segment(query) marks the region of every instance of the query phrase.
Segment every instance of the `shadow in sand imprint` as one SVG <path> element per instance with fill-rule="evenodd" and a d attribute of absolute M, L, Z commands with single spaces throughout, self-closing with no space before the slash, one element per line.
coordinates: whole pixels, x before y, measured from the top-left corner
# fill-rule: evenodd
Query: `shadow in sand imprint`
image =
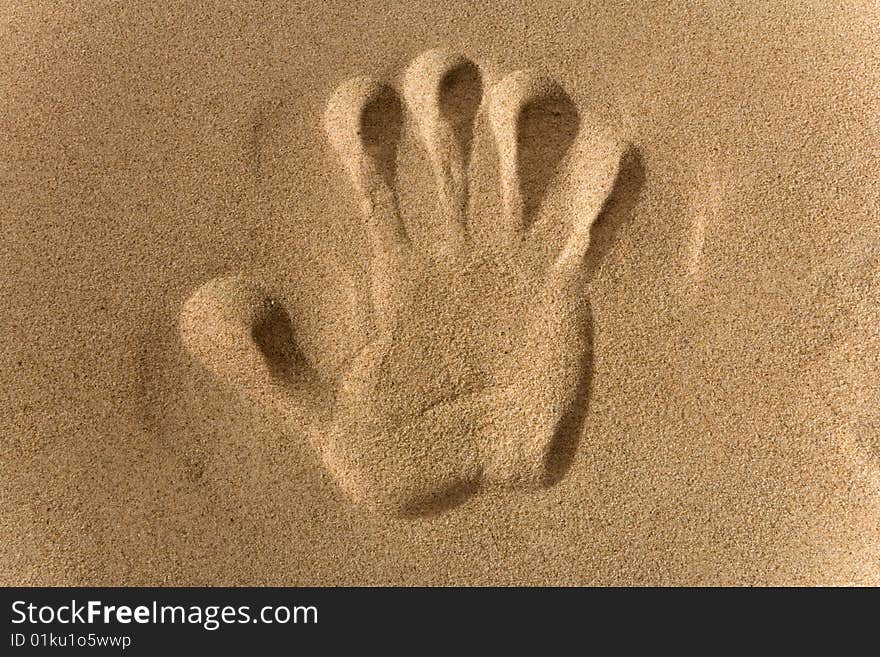
<path fill-rule="evenodd" d="M 527 104 L 522 110 L 517 127 L 517 138 L 519 153 L 518 171 L 522 187 L 524 221 L 527 225 L 531 223 L 540 207 L 550 182 L 556 175 L 565 155 L 574 141 L 580 126 L 580 116 L 573 102 L 563 90 L 557 88 L 551 95 L 540 97 Z"/>
<path fill-rule="evenodd" d="M 630 146 L 622 157 L 620 170 L 611 193 L 591 229 L 590 246 L 586 263 L 588 280 L 592 278 L 603 260 L 615 244 L 619 231 L 630 221 L 633 209 L 638 199 L 645 180 L 645 172 L 643 162 L 637 148 Z M 559 482 L 572 464 L 583 430 L 583 425 L 588 411 L 594 360 L 593 355 L 593 329 L 592 312 L 588 311 L 584 333 L 587 337 L 588 343 L 582 375 L 566 412 L 562 415 L 546 458 L 544 485 L 549 487 Z"/>
<path fill-rule="evenodd" d="M 481 485 L 479 479 L 470 479 L 461 481 L 445 489 L 410 500 L 397 514 L 400 519 L 410 520 L 436 516 L 462 505 L 479 492 Z"/>
<path fill-rule="evenodd" d="M 304 374 L 312 372 L 312 367 L 296 341 L 290 316 L 281 304 L 273 301 L 268 303 L 269 311 L 252 329 L 251 336 L 261 353 L 272 378 L 277 382 L 292 388 L 303 378 Z"/>
<path fill-rule="evenodd" d="M 449 122 L 461 151 L 462 158 L 465 163 L 469 162 L 476 115 L 483 93 L 482 79 L 477 67 L 472 62 L 465 62 L 451 70 L 441 79 L 439 104 L 442 115 Z"/>
<path fill-rule="evenodd" d="M 395 176 L 397 151 L 403 124 L 403 110 L 400 98 L 393 88 L 386 86 L 362 109 L 359 132 L 365 148 L 375 161 L 386 184 L 393 189 Z"/>

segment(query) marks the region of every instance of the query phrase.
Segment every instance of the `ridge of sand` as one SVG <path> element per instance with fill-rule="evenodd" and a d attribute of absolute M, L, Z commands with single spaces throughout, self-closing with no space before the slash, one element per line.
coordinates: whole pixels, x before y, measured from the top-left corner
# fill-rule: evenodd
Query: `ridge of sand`
<path fill-rule="evenodd" d="M 616 182 L 626 147 L 588 116 L 584 122 L 561 87 L 551 78 L 526 71 L 514 71 L 489 89 L 486 111 L 497 149 L 502 204 L 498 215 L 487 220 L 495 225 L 496 238 L 487 244 L 470 233 L 468 170 L 473 131 L 480 108 L 481 75 L 478 66 L 460 54 L 435 49 L 418 56 L 406 70 L 403 85 L 406 107 L 430 162 L 438 198 L 434 219 L 443 242 L 423 245 L 409 235 L 396 200 L 396 152 L 403 125 L 402 103 L 392 86 L 361 76 L 341 83 L 328 102 L 325 129 L 350 178 L 372 245 L 369 288 L 376 332 L 338 384 L 321 381 L 312 365 L 299 355 L 289 317 L 272 298 L 244 278 L 224 277 L 205 283 L 185 304 L 179 324 L 183 341 L 198 359 L 255 403 L 274 405 L 296 428 L 304 421 L 318 422 L 311 441 L 331 474 L 353 501 L 374 509 L 408 517 L 448 509 L 485 485 L 532 487 L 556 482 L 563 471 L 559 449 L 570 452 L 576 443 L 589 384 L 590 354 L 587 257 L 592 228 Z M 559 253 L 545 261 L 546 247 L 531 228 L 532 223 L 558 222 L 568 234 Z M 566 199 L 560 214 L 540 216 L 542 196 L 563 163 L 569 175 L 552 191 Z"/>

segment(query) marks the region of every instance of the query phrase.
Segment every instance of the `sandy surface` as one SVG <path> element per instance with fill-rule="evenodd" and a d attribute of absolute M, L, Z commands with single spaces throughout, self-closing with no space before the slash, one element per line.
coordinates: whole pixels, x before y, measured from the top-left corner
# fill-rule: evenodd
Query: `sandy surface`
<path fill-rule="evenodd" d="M 0 584 L 605 584 L 880 583 L 880 161 L 880 14 L 870 3 L 679 3 L 648 11 L 628 2 L 495 4 L 417 2 L 269 4 L 158 10 L 152 3 L 7 3 L 0 11 L 0 264 L 4 268 L 0 298 Z"/>

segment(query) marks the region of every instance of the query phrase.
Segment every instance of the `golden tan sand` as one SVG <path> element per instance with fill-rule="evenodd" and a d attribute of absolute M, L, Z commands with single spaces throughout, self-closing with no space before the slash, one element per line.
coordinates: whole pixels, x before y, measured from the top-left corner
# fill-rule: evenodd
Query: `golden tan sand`
<path fill-rule="evenodd" d="M 829 8 L 826 3 L 684 3 L 648 10 L 627 2 L 447 5 L 420 2 L 333 4 L 158 8 L 144 4 L 4 8 L 2 15 L 3 301 L 0 584 L 593 584 L 880 583 L 880 214 L 878 208 L 880 11 L 863 3 Z"/>
<path fill-rule="evenodd" d="M 580 118 L 566 95 L 553 80 L 522 71 L 509 75 L 488 92 L 488 119 L 499 156 L 500 207 L 487 218 L 469 209 L 469 177 L 487 178 L 487 172 L 469 172 L 470 148 L 482 87 L 478 66 L 461 56 L 433 49 L 415 59 L 406 72 L 404 88 L 409 113 L 426 150 L 436 184 L 437 208 L 430 217 L 433 239 L 418 241 L 404 223 L 396 189 L 396 152 L 404 116 L 395 90 L 373 79 L 355 78 L 342 84 L 330 99 L 326 117 L 327 134 L 347 169 L 364 218 L 371 249 L 367 294 L 372 330 L 338 383 L 325 382 L 315 366 L 300 353 L 288 313 L 256 285 L 238 277 L 217 278 L 201 287 L 186 304 L 181 319 L 182 341 L 204 364 L 255 403 L 275 406 L 292 434 L 303 435 L 305 426 L 324 465 L 351 500 L 371 510 L 405 516 L 433 514 L 459 503 L 488 483 L 527 488 L 553 483 L 562 473 L 559 452 L 571 452 L 588 397 L 591 323 L 587 297 L 590 232 L 614 185 L 626 146 L 590 121 L 578 132 Z M 545 212 L 542 195 L 556 172 L 560 179 L 556 212 Z M 546 246 L 562 228 L 570 233 L 549 259 Z M 572 155 L 561 173 L 559 158 L 570 149 Z"/>

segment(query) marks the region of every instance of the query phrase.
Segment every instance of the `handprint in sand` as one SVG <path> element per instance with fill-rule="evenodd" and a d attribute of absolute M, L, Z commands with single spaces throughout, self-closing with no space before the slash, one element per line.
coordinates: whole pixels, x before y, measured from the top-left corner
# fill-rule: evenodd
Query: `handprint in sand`
<path fill-rule="evenodd" d="M 185 305 L 179 326 L 184 344 L 207 368 L 260 404 L 272 405 L 299 436 L 307 422 L 309 440 L 336 482 L 353 502 L 375 511 L 404 516 L 438 512 L 489 486 L 526 489 L 549 485 L 559 476 L 563 433 L 578 433 L 588 393 L 591 343 L 588 295 L 592 228 L 612 192 L 628 149 L 612 132 L 580 115 L 567 95 L 554 80 L 524 70 L 509 74 L 484 93 L 481 70 L 465 57 L 433 50 L 415 59 L 403 74 L 399 93 L 392 86 L 367 77 L 345 81 L 330 98 L 324 119 L 325 131 L 358 200 L 371 245 L 370 277 L 364 284 L 372 333 L 339 381 L 325 381 L 298 347 L 287 312 L 254 283 L 238 276 L 214 279 L 197 290 Z M 402 213 L 396 171 L 403 130 L 411 130 L 424 151 L 433 178 L 430 240 Z M 479 206 L 470 181 L 498 179 L 496 200 Z M 479 134 L 495 144 L 493 157 L 472 158 Z M 481 164 L 495 169 L 490 175 L 475 171 Z"/>

